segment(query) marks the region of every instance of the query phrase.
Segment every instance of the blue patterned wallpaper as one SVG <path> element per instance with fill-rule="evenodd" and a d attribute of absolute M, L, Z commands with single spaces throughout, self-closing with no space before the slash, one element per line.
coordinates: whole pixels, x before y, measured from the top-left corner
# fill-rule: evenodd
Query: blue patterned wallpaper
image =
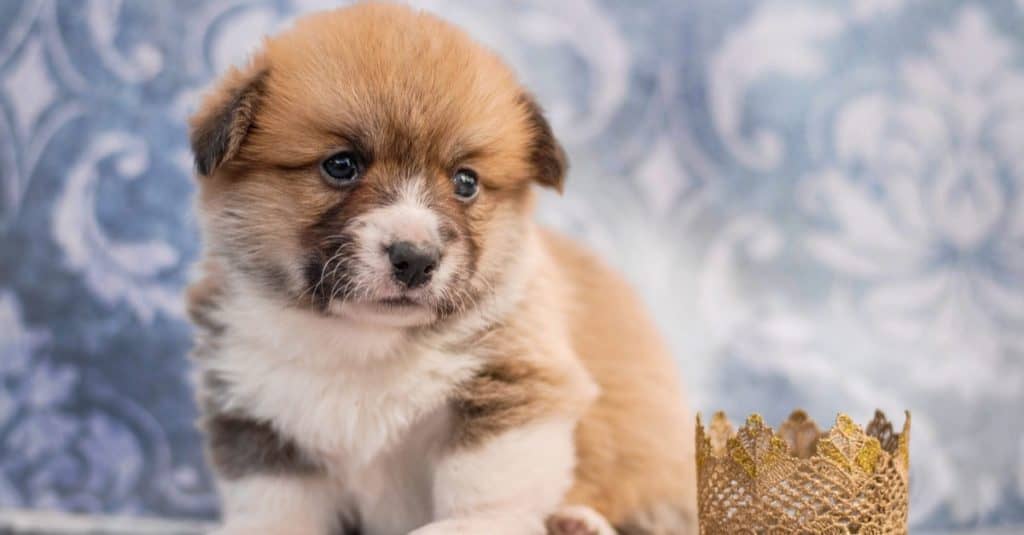
<path fill-rule="evenodd" d="M 838 409 L 865 420 L 877 405 L 897 416 L 904 407 L 914 411 L 912 520 L 920 528 L 1024 524 L 1024 52 L 1024 0 L 798 0 L 506 1 L 430 0 L 416 3 L 464 26 L 511 61 L 544 103 L 574 162 L 566 196 L 545 196 L 541 218 L 586 240 L 626 273 L 651 303 L 678 356 L 698 408 L 742 414 L 757 409 L 774 422 L 799 405 L 827 424 Z M 217 510 L 209 476 L 202 466 L 185 354 L 190 344 L 180 296 L 198 249 L 184 121 L 209 80 L 297 13 L 330 4 L 322 1 L 0 1 L 0 506 L 207 517 Z"/>

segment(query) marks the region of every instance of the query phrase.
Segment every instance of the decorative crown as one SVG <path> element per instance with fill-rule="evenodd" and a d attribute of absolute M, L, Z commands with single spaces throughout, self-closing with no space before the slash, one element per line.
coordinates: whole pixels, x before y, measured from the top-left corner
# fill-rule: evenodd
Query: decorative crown
<path fill-rule="evenodd" d="M 898 434 L 880 410 L 864 431 L 846 414 L 839 414 L 833 427 L 824 434 L 805 412 L 797 410 L 774 432 L 758 414 L 751 415 L 737 432 L 722 411 L 715 414 L 706 431 L 698 414 L 696 432 L 699 520 L 701 534 L 861 534 L 906 534 L 909 496 L 909 445 L 910 413 L 906 412 L 903 430 Z"/>

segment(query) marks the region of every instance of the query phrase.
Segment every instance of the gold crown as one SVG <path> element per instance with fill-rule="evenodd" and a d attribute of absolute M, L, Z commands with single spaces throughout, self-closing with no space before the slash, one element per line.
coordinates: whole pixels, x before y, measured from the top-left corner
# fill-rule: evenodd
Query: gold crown
<path fill-rule="evenodd" d="M 903 431 L 899 434 L 879 410 L 865 431 L 844 414 L 839 414 L 833 427 L 823 434 L 804 411 L 797 410 L 774 432 L 758 414 L 751 415 L 737 432 L 722 412 L 716 413 L 706 431 L 698 415 L 696 432 L 699 520 L 701 534 L 862 534 L 906 534 L 909 496 L 909 443 L 910 415 L 907 411 Z"/>

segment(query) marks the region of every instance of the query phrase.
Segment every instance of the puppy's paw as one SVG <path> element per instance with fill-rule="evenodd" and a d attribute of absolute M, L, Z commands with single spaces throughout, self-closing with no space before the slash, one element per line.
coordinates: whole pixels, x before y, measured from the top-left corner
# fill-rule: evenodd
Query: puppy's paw
<path fill-rule="evenodd" d="M 580 505 L 573 505 L 563 507 L 548 517 L 546 523 L 548 535 L 616 535 L 616 531 L 601 514 L 589 507 Z"/>

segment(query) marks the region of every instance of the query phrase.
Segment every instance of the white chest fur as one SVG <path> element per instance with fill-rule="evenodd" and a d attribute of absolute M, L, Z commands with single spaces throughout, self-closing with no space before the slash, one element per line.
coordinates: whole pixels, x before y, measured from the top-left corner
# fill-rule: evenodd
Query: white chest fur
<path fill-rule="evenodd" d="M 339 473 L 352 475 L 387 450 L 404 441 L 413 424 L 439 409 L 456 384 L 470 377 L 480 362 L 470 355 L 449 353 L 407 342 L 399 331 L 383 330 L 373 331 L 361 326 L 346 325 L 335 318 L 324 318 L 303 312 L 286 310 L 256 301 L 238 302 L 225 311 L 229 326 L 219 355 L 205 364 L 232 385 L 226 399 L 229 406 L 266 421 L 305 448 L 330 460 Z"/>

